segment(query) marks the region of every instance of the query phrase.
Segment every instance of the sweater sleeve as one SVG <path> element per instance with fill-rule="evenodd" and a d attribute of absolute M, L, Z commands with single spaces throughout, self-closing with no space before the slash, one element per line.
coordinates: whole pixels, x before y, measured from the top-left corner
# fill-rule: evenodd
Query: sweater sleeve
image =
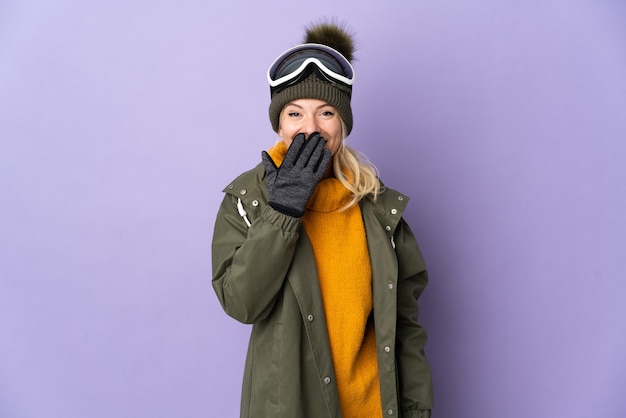
<path fill-rule="evenodd" d="M 259 217 L 253 220 L 249 229 L 237 211 L 236 198 L 226 194 L 218 211 L 212 241 L 212 262 L 213 274 L 212 285 L 223 308 L 228 315 L 243 323 L 255 323 L 267 317 L 273 307 L 291 263 L 299 235 L 300 219 L 287 216 L 267 206 L 263 208 Z"/>
<path fill-rule="evenodd" d="M 424 350 L 427 340 L 427 335 L 425 330 L 418 321 L 419 307 L 417 301 L 427 285 L 428 277 L 425 265 L 415 237 L 405 221 L 401 220 L 395 234 L 396 252 L 398 259 L 398 293 L 397 345 L 396 350 L 398 367 L 400 407 L 402 411 L 402 417 L 419 418 L 428 418 L 434 402 L 431 372 Z"/>

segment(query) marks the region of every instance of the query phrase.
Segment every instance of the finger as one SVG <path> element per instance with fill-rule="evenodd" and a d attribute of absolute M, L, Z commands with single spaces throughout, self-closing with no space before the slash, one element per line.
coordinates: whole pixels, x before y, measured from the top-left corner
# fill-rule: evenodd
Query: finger
<path fill-rule="evenodd" d="M 298 159 L 297 164 L 299 167 L 303 168 L 308 166 L 310 161 L 313 157 L 316 149 L 321 145 L 323 147 L 325 140 L 321 137 L 319 133 L 315 132 L 310 135 L 306 142 Z"/>
<path fill-rule="evenodd" d="M 305 135 L 302 133 L 298 133 L 294 138 L 288 149 L 284 159 L 283 164 L 287 163 L 291 165 L 295 165 L 299 157 L 302 152 L 305 145 Z"/>
<path fill-rule="evenodd" d="M 265 167 L 266 171 L 266 173 L 270 173 L 275 171 L 279 169 L 269 154 L 265 151 L 263 151 L 262 154 L 262 161 Z"/>
<path fill-rule="evenodd" d="M 308 140 L 309 140 L 321 137 L 321 134 L 318 132 L 314 132 L 309 136 Z"/>
<path fill-rule="evenodd" d="M 322 153 L 322 158 L 319 159 L 318 163 L 315 168 L 314 172 L 320 175 L 321 176 L 325 173 L 326 169 L 331 161 L 332 159 L 332 154 L 330 150 L 326 148 L 322 148 L 323 155 Z"/>
<path fill-rule="evenodd" d="M 316 172 L 318 168 L 324 153 L 324 149 L 326 144 L 326 140 L 323 137 L 319 136 L 313 140 L 317 141 L 312 151 L 309 161 L 307 165 L 311 167 L 314 172 Z"/>

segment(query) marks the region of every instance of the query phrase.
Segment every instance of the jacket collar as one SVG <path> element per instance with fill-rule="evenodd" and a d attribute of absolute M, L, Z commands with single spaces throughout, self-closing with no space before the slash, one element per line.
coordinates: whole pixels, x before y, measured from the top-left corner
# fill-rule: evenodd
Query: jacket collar
<path fill-rule="evenodd" d="M 393 189 L 385 187 L 381 181 L 382 191 L 375 200 L 370 196 L 361 200 L 360 204 L 362 209 L 366 207 L 371 207 L 379 220 L 392 234 L 400 220 L 409 200 L 407 196 Z M 261 162 L 256 167 L 240 175 L 225 188 L 224 187 L 223 192 L 237 197 L 246 203 L 249 201 L 259 200 L 266 204 L 268 200 L 267 188 L 265 184 L 265 168 Z"/>

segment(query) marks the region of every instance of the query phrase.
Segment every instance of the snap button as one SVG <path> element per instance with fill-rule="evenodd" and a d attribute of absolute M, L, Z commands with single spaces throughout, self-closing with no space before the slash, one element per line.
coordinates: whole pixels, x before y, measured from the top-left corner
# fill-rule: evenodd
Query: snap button
<path fill-rule="evenodd" d="M 311 314 L 310 313 L 307 317 L 308 321 L 311 322 L 314 320 L 314 316 Z"/>
<path fill-rule="evenodd" d="M 388 286 L 388 287 L 391 291 L 394 287 L 393 283 L 389 283 Z"/>
<path fill-rule="evenodd" d="M 403 199 L 403 196 L 398 196 L 398 200 L 401 201 L 403 201 L 404 197 Z"/>
<path fill-rule="evenodd" d="M 384 348 L 385 352 L 389 353 L 391 350 L 389 346 L 385 346 Z"/>
<path fill-rule="evenodd" d="M 325 377 L 323 381 L 325 385 L 326 384 L 327 385 L 331 383 L 331 379 L 329 377 Z"/>
<path fill-rule="evenodd" d="M 392 409 L 388 409 L 387 412 L 388 415 L 393 415 L 393 411 Z"/>
<path fill-rule="evenodd" d="M 391 210 L 391 214 L 395 215 L 397 212 L 397 211 L 395 208 Z"/>
<path fill-rule="evenodd" d="M 235 188 L 234 187 L 234 186 L 235 185 L 231 184 L 226 188 L 231 189 Z"/>
<path fill-rule="evenodd" d="M 253 206 L 256 207 L 260 204 L 259 203 L 258 200 L 253 200 L 252 203 Z"/>
<path fill-rule="evenodd" d="M 248 192 L 244 189 L 243 189 L 238 192 L 242 195 L 244 195 Z"/>
<path fill-rule="evenodd" d="M 390 232 L 391 228 L 390 226 L 386 226 L 385 228 L 388 232 L 389 230 Z"/>

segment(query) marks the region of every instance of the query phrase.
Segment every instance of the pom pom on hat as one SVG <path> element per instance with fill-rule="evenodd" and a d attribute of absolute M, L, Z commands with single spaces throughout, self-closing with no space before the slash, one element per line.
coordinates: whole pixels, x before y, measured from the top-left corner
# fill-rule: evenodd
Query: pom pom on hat
<path fill-rule="evenodd" d="M 334 23 L 326 22 L 322 23 L 311 25 L 306 28 L 304 43 L 314 43 L 326 45 L 340 52 L 348 61 L 352 62 L 354 57 L 354 51 L 355 49 L 352 35 L 348 33 L 346 28 Z"/>

